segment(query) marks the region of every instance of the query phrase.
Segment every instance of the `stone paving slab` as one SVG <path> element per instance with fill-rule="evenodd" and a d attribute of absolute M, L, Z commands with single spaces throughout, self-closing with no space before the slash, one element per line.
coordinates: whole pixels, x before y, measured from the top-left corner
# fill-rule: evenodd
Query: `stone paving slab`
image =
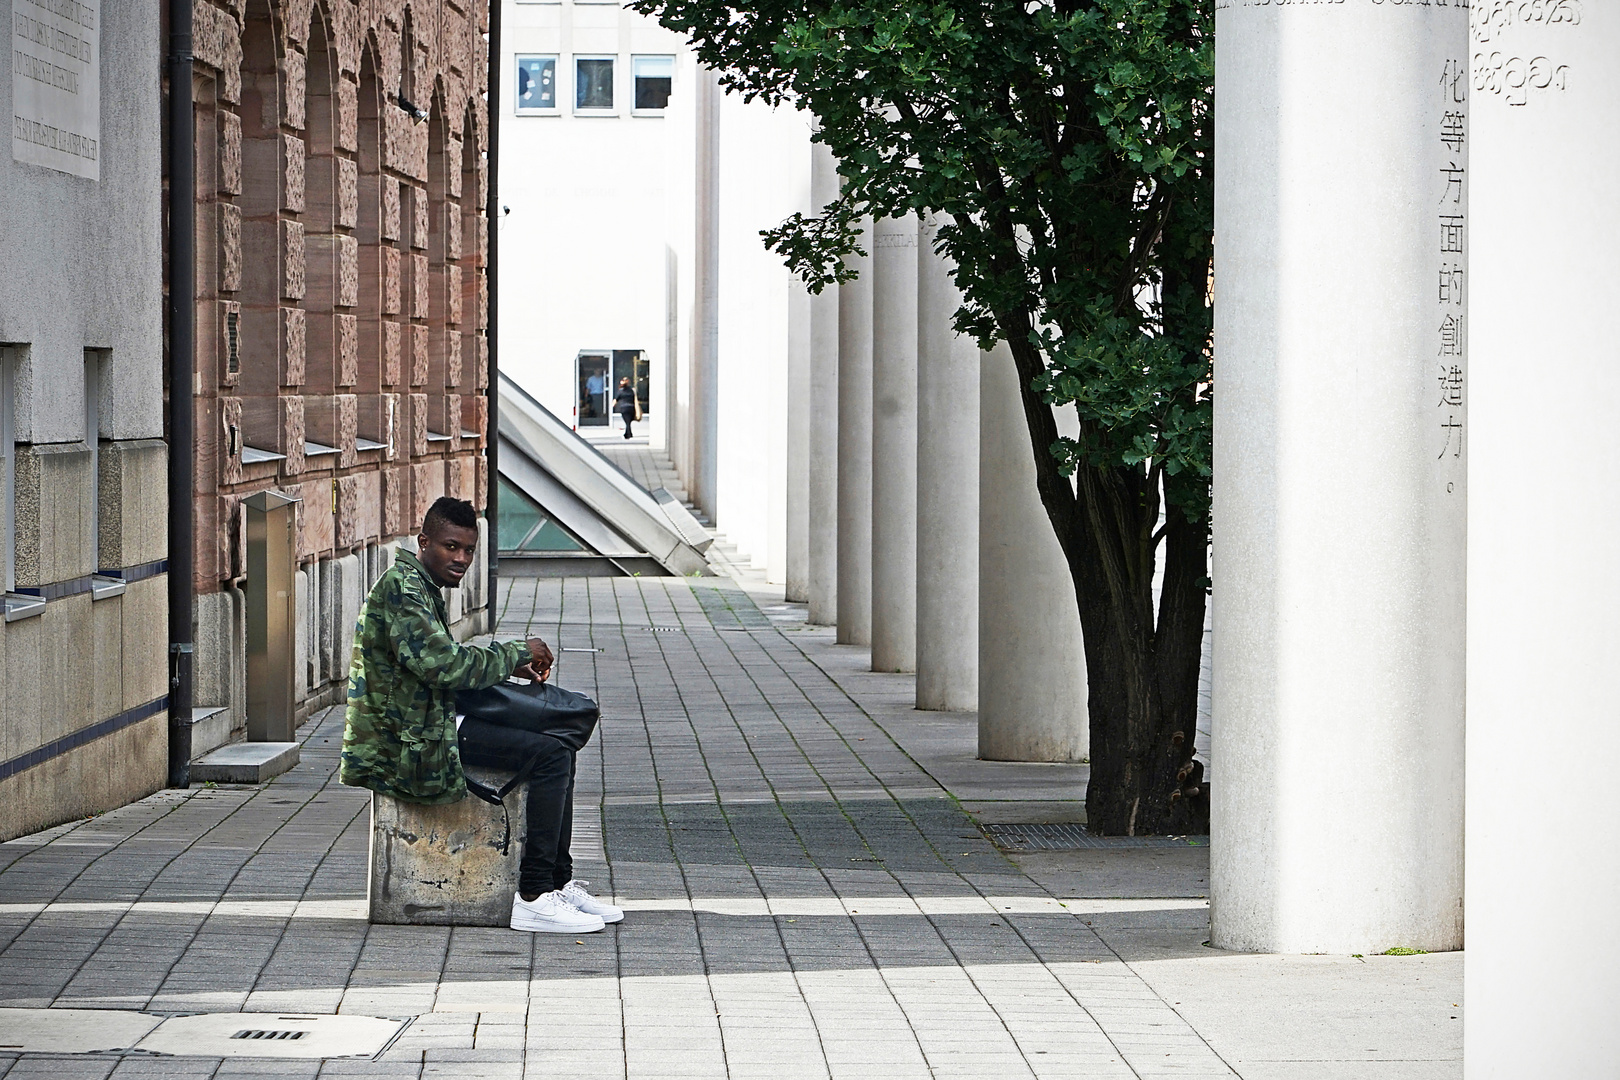
<path fill-rule="evenodd" d="M 996 848 L 896 731 L 910 720 L 895 687 L 851 678 L 813 633 L 784 629 L 729 580 L 535 579 L 507 583 L 499 598 L 502 634 L 540 634 L 562 650 L 557 679 L 603 703 L 598 736 L 580 757 L 578 872 L 631 909 L 623 925 L 579 938 L 467 927 L 369 926 L 365 921 L 368 794 L 335 783 L 342 715 L 329 709 L 300 731 L 302 762 L 272 783 L 166 792 L 120 810 L 0 845 L 0 1007 L 326 1013 L 415 1018 L 379 1061 L 288 1061 L 0 1053 L 2 1080 L 42 1077 L 456 1076 L 505 1077 L 951 1077 L 1458 1076 L 1456 1020 L 1457 958 L 1239 958 L 1204 948 L 1208 912 L 1198 890 L 1088 897 L 1061 886 L 1100 878 L 1051 866 L 1027 872 Z M 978 776 L 975 791 L 996 803 L 1016 802 L 1017 788 Z"/>

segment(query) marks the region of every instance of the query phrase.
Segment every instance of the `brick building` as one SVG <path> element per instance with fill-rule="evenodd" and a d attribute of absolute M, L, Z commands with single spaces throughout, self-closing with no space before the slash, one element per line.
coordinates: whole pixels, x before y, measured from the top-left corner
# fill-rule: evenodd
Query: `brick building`
<path fill-rule="evenodd" d="M 296 714 L 342 698 L 353 624 L 363 596 L 437 496 L 451 494 L 485 506 L 487 386 L 486 198 L 486 0 L 197 0 L 195 10 L 197 300 L 196 465 L 196 754 L 244 726 L 248 709 L 247 651 L 254 630 L 246 498 L 269 488 L 295 499 L 296 611 L 282 646 L 294 657 Z M 451 615 L 463 635 L 482 628 L 484 574 L 473 572 L 466 589 L 451 592 Z"/>

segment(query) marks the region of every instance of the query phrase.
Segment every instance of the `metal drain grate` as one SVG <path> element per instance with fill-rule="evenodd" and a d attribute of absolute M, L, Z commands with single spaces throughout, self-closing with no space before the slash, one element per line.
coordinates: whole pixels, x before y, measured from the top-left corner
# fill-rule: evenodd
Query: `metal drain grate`
<path fill-rule="evenodd" d="M 1091 849 L 1110 850 L 1137 848 L 1168 848 L 1207 847 L 1210 839 L 1206 836 L 1099 837 L 1091 835 L 1083 824 L 1058 823 L 1054 824 L 986 824 L 985 828 L 993 842 L 1004 850 L 1014 852 Z"/>
<path fill-rule="evenodd" d="M 281 1030 L 244 1029 L 236 1032 L 230 1036 L 231 1039 L 276 1040 L 294 1040 L 303 1038 L 309 1032 L 305 1031 Z"/>

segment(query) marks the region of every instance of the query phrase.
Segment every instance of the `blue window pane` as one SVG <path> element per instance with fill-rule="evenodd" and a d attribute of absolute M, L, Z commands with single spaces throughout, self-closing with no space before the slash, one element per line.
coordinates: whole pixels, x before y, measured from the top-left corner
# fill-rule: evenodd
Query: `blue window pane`
<path fill-rule="evenodd" d="M 516 108 L 520 111 L 556 109 L 555 82 L 556 59 L 551 57 L 519 57 L 517 61 Z"/>
<path fill-rule="evenodd" d="M 613 59 L 576 59 L 576 108 L 612 108 L 614 103 L 613 96 Z"/>

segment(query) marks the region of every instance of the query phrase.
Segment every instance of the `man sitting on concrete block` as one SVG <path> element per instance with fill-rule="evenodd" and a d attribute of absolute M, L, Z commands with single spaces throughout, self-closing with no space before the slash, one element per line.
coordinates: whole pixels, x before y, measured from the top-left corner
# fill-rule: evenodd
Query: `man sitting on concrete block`
<path fill-rule="evenodd" d="M 434 805 L 455 802 L 468 794 L 461 762 L 515 771 L 530 764 L 526 839 L 511 919 L 512 929 L 556 933 L 591 933 L 623 918 L 622 911 L 591 896 L 582 882 L 573 880 L 570 853 L 574 752 L 546 735 L 456 717 L 455 691 L 491 687 L 514 675 L 538 682 L 549 677 L 554 655 L 540 638 L 478 646 L 458 643 L 449 632 L 443 588 L 458 587 L 473 559 L 478 541 L 476 512 L 469 502 L 446 497 L 435 501 L 422 523 L 418 555 L 402 550 L 368 595 L 358 623 L 352 660 L 339 780 L 406 802 Z"/>

